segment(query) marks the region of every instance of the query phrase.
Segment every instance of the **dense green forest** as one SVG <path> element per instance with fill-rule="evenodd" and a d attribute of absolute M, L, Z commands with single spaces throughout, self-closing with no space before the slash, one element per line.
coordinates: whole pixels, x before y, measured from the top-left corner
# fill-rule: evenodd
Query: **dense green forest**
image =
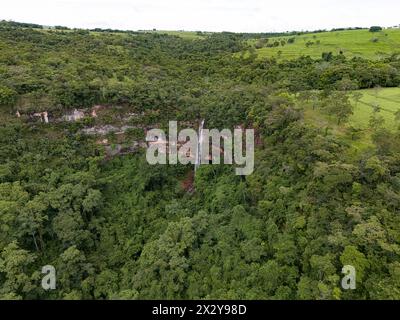
<path fill-rule="evenodd" d="M 288 60 L 258 56 L 248 38 L 258 36 L 232 33 L 202 33 L 192 39 L 158 32 L 116 32 L 112 30 L 72 30 L 60 27 L 54 30 L 44 30 L 37 26 L 0 22 L 0 299 L 400 299 L 400 111 L 393 115 L 398 124 L 395 129 L 388 129 L 377 104 L 370 116 L 368 129 L 360 129 L 347 123 L 361 94 L 357 90 L 400 86 L 400 56 L 394 53 L 380 60 L 325 52 L 318 58 L 303 56 Z M 238 125 L 256 129 L 255 172 L 248 176 L 235 176 L 233 167 L 224 165 L 203 165 L 194 175 L 193 166 L 152 166 L 146 163 L 144 148 L 131 148 L 134 142 L 141 143 L 146 128 L 165 127 L 169 120 L 177 120 L 184 126 L 197 127 L 202 118 L 209 128 L 233 128 Z M 353 265 L 357 271 L 357 290 L 344 290 L 340 284 L 343 265 Z M 52 264 L 57 270 L 57 289 L 46 291 L 41 286 L 42 268 Z M 107 126 L 130 127 L 121 133 L 85 134 L 85 130 Z M 62 121 L 75 108 L 87 115 L 76 121 Z M 309 116 L 310 109 L 328 120 L 322 123 Z M 34 115 L 48 112 L 49 123 Z M 89 116 L 95 105 L 99 107 L 96 116 Z M 370 143 L 362 143 L 366 135 Z"/>

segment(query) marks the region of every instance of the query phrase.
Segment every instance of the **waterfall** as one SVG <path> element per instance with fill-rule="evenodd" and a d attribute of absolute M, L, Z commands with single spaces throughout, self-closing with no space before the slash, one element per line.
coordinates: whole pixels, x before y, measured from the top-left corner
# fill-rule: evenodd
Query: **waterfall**
<path fill-rule="evenodd" d="M 203 129 L 205 120 L 203 119 L 200 125 L 198 135 L 198 141 L 196 151 L 195 170 L 196 173 L 197 168 L 200 166 L 202 157 L 201 152 L 202 148 L 201 147 L 203 140 Z"/>

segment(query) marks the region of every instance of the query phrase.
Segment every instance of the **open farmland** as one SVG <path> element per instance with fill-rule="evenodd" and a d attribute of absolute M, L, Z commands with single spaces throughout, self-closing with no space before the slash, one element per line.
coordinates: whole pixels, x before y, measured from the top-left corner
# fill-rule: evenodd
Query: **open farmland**
<path fill-rule="evenodd" d="M 355 57 L 359 56 L 370 59 L 378 59 L 394 53 L 395 52 L 400 52 L 400 29 L 393 28 L 384 30 L 380 32 L 369 32 L 369 30 L 354 30 L 338 31 L 315 33 L 283 37 L 269 38 L 268 43 L 272 44 L 279 41 L 279 46 L 273 47 L 264 47 L 256 50 L 259 58 L 268 57 L 274 57 L 282 59 L 290 59 L 302 56 L 310 56 L 313 58 L 320 58 L 324 52 L 331 52 L 336 55 L 342 53 L 347 57 Z M 257 41 L 251 39 L 250 44 L 255 45 Z M 288 43 L 289 38 L 294 40 L 294 43 Z M 285 43 L 282 47 L 281 42 Z"/>

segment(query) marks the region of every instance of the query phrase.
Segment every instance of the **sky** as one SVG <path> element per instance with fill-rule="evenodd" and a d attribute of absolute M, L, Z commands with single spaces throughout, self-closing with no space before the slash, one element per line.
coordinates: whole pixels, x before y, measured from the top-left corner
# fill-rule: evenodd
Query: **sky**
<path fill-rule="evenodd" d="M 0 19 L 34 23 L 45 25 L 60 25 L 79 28 L 108 28 L 126 30 L 147 30 L 155 28 L 159 30 L 216 31 L 251 32 L 267 32 L 312 30 L 321 29 L 329 29 L 337 27 L 368 27 L 372 25 L 379 25 L 387 27 L 400 24 L 400 0 L 277 0 L 273 1 L 259 0 L 0 0 Z"/>

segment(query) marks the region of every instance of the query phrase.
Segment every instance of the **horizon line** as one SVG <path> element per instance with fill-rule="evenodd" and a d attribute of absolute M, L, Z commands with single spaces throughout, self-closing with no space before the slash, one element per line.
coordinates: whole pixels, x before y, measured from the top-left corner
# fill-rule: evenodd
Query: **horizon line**
<path fill-rule="evenodd" d="M 35 26 L 39 26 L 43 28 L 65 28 L 71 30 L 87 30 L 89 31 L 97 29 L 104 30 L 109 30 L 123 32 L 191 32 L 214 33 L 223 33 L 246 34 L 264 34 L 268 33 L 271 34 L 294 33 L 311 33 L 335 31 L 356 30 L 363 30 L 368 29 L 372 26 L 379 26 L 384 29 L 399 28 L 400 24 L 399 25 L 387 26 L 376 24 L 372 24 L 369 26 L 336 27 L 330 28 L 323 28 L 311 30 L 311 29 L 294 30 L 278 31 L 258 31 L 254 32 L 234 31 L 224 30 L 220 31 L 196 30 L 174 29 L 160 29 L 156 28 L 150 29 L 124 29 L 105 27 L 92 27 L 92 28 L 72 26 L 60 25 L 48 25 L 40 23 L 30 22 L 24 22 L 18 21 L 11 19 L 7 19 L 1 18 L 0 22 L 5 22 L 9 23 L 11 22 L 19 24 L 26 24 Z"/>

